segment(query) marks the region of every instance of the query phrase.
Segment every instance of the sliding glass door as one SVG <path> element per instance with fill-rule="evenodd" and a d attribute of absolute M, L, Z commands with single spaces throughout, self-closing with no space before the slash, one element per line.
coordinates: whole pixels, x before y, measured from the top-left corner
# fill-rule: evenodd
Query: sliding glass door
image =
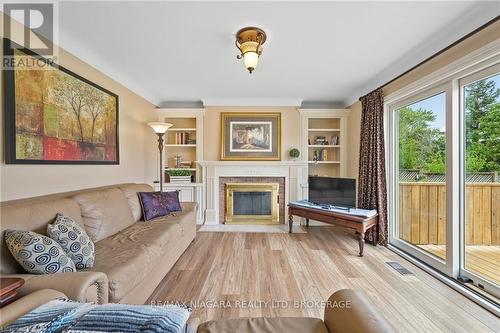
<path fill-rule="evenodd" d="M 462 179 L 463 209 L 461 247 L 461 259 L 460 275 L 472 280 L 475 285 L 499 297 L 500 273 L 500 64 L 466 77 L 460 80 L 461 104 L 463 127 L 462 145 L 463 171 Z"/>
<path fill-rule="evenodd" d="M 479 288 L 496 297 L 500 297 L 500 54 L 480 63 L 472 58 L 470 66 L 452 70 L 447 75 L 437 76 L 434 83 L 430 80 L 397 93 L 386 99 L 389 196 L 389 241 L 391 245 L 434 268 L 446 275 Z"/>
<path fill-rule="evenodd" d="M 449 92 L 446 86 L 441 86 L 402 101 L 394 107 L 393 117 L 394 125 L 394 152 L 393 177 L 396 223 L 392 225 L 394 229 L 392 243 L 431 265 L 442 268 L 446 265 L 447 250 L 446 215 L 447 206 L 446 193 L 447 182 L 446 161 L 447 132 L 446 119 L 446 112 L 449 105 L 447 99 Z"/>

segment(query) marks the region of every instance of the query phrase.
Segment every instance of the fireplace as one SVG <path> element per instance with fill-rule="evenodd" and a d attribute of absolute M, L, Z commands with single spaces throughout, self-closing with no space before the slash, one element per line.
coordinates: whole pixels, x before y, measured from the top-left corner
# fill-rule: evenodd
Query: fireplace
<path fill-rule="evenodd" d="M 279 202 L 279 183 L 225 183 L 225 218 L 224 223 L 230 224 L 234 223 L 249 224 L 278 224 L 280 207 Z"/>

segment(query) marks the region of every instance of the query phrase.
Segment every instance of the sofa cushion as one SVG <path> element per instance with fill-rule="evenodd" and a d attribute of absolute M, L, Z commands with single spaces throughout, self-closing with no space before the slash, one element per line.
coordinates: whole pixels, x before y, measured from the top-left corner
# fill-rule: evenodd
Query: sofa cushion
<path fill-rule="evenodd" d="M 112 189 L 100 190 L 76 195 L 74 199 L 79 203 L 86 231 L 92 240 L 95 242 L 115 234 L 133 224 L 134 220 L 132 213 L 127 200 L 123 192 L 117 188 Z"/>
<path fill-rule="evenodd" d="M 115 235 L 102 240 L 96 243 L 96 264 L 92 270 L 102 272 L 108 276 L 109 284 L 109 302 L 118 302 L 136 286 L 143 282 L 149 273 L 156 269 L 157 264 L 168 256 L 177 255 L 176 246 L 179 246 L 177 240 L 190 230 L 191 225 L 195 224 L 196 204 L 183 204 L 183 211 L 167 217 L 156 219 L 148 223 L 136 223 Z"/>
<path fill-rule="evenodd" d="M 0 212 L 0 227 L 2 232 L 7 229 L 24 230 L 34 231 L 45 236 L 47 228 L 47 224 L 53 222 L 55 215 L 59 212 L 69 216 L 72 216 L 76 223 L 83 227 L 84 225 L 81 216 L 80 206 L 75 200 L 66 198 L 57 198 L 53 199 L 45 198 L 33 198 L 29 199 L 24 199 L 9 203 L 1 203 Z M 24 273 L 24 270 L 11 255 L 6 246 L 3 233 L 0 238 L 0 273 L 5 274 Z"/>
<path fill-rule="evenodd" d="M 139 196 L 143 212 L 144 220 L 148 221 L 156 218 L 165 216 L 173 212 L 176 212 L 182 210 L 179 200 L 179 191 L 173 191 L 171 192 L 139 192 Z"/>
<path fill-rule="evenodd" d="M 49 274 L 63 272 L 75 272 L 76 270 L 74 263 L 66 254 L 59 244 L 50 238 L 31 231 L 17 230 L 5 230 L 6 245 L 16 260 L 28 273 L 35 274 Z"/>
<path fill-rule="evenodd" d="M 153 188 L 147 184 L 131 184 L 129 185 L 121 186 L 120 188 L 123 192 L 128 201 L 135 222 L 136 222 L 142 219 L 142 208 L 140 203 L 139 198 L 138 192 L 153 192 Z"/>
<path fill-rule="evenodd" d="M 83 228 L 76 224 L 71 217 L 58 213 L 55 222 L 47 226 L 47 233 L 49 237 L 57 242 L 71 259 L 74 263 L 77 269 L 87 269 L 93 267 L 94 264 L 95 250 L 94 244 Z"/>
<path fill-rule="evenodd" d="M 298 333 L 327 333 L 329 332 L 322 320 L 317 318 L 301 318 L 280 317 L 276 318 L 249 318 L 227 319 L 222 319 L 205 322 L 198 327 L 197 333 L 227 333 L 231 332 L 246 333 L 273 333 L 277 332 Z"/>

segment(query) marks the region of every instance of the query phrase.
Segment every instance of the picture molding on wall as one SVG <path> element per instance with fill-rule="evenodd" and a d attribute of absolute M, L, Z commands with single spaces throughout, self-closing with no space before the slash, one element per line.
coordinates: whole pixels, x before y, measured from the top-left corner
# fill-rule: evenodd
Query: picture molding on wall
<path fill-rule="evenodd" d="M 62 66 L 55 63 L 30 50 L 12 47 L 13 43 L 5 37 L 3 41 L 4 59 L 12 59 L 13 68 L 4 69 L 5 143 L 5 164 L 73 164 L 114 165 L 119 164 L 119 96 L 110 91 Z M 40 69 L 15 68 L 17 63 L 16 57 L 34 58 Z M 74 94 L 78 96 L 79 100 L 70 99 Z M 21 71 L 28 77 L 23 78 Z M 35 81 L 30 75 L 37 78 Z"/>
<path fill-rule="evenodd" d="M 223 112 L 221 115 L 221 160 L 259 161 L 276 161 L 281 160 L 281 113 L 249 112 L 245 113 L 239 112 Z"/>

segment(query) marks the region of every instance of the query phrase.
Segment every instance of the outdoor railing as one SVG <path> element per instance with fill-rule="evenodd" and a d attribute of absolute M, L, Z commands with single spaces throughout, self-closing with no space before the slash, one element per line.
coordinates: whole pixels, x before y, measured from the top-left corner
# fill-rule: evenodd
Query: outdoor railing
<path fill-rule="evenodd" d="M 446 226 L 446 192 L 444 183 L 416 182 L 400 182 L 399 218 L 399 238 L 418 245 L 432 244 L 441 245 L 445 244 Z M 500 183 L 467 183 L 465 193 L 466 217 L 465 232 L 467 245 L 500 245 Z"/>

